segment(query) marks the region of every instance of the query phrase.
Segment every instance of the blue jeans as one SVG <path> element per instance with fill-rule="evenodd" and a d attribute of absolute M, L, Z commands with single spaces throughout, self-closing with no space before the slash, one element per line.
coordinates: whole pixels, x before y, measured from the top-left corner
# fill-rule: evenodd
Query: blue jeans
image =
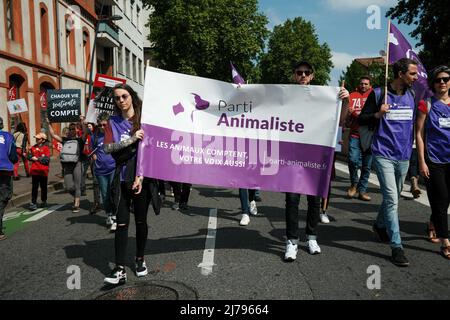
<path fill-rule="evenodd" d="M 351 185 L 357 186 L 357 191 L 363 193 L 367 192 L 368 185 L 368 181 L 370 174 L 372 165 L 372 161 L 373 157 L 371 151 L 363 152 L 361 147 L 359 138 L 350 137 L 349 142 L 349 159 L 348 163 Z M 358 169 L 361 168 L 361 174 L 358 178 Z"/>
<path fill-rule="evenodd" d="M 243 215 L 244 214 L 249 214 L 250 212 L 249 206 L 249 202 L 254 201 L 255 197 L 256 190 L 248 189 L 239 189 L 239 194 L 241 205 Z"/>
<path fill-rule="evenodd" d="M 398 212 L 398 203 L 400 194 L 402 190 L 404 181 L 409 167 L 409 160 L 402 161 L 392 160 L 377 156 L 375 156 L 374 160 L 383 200 L 376 219 L 376 225 L 380 228 L 385 228 L 391 240 L 390 244 L 392 248 L 402 248 L 399 225 Z"/>
<path fill-rule="evenodd" d="M 111 198 L 111 188 L 114 177 L 114 170 L 111 174 L 103 176 L 96 176 L 97 178 L 100 190 L 102 202 L 104 209 L 107 215 L 112 215 Z"/>

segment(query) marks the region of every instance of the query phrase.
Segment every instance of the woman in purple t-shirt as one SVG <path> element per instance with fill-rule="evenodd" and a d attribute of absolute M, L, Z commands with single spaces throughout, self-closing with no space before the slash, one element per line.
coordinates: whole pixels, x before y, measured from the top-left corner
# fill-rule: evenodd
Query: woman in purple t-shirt
<path fill-rule="evenodd" d="M 430 220 L 429 230 L 436 233 L 429 236 L 429 240 L 440 239 L 441 245 L 441 253 L 446 259 L 450 259 L 450 246 L 448 226 L 448 211 L 450 200 L 450 99 L 449 95 L 450 85 L 450 68 L 446 66 L 440 66 L 433 70 L 429 82 L 429 86 L 434 93 L 434 96 L 426 101 L 421 101 L 419 105 L 419 112 L 417 117 L 416 130 L 416 138 L 419 162 L 419 168 L 420 172 L 425 178 L 428 196 L 432 212 Z"/>
<path fill-rule="evenodd" d="M 137 94 L 131 87 L 125 84 L 118 84 L 112 89 L 116 108 L 116 115 L 111 117 L 108 124 L 105 128 L 105 135 L 103 148 L 106 153 L 111 153 L 116 163 L 115 177 L 112 188 L 114 203 L 113 211 L 116 217 L 117 228 L 115 234 L 115 254 L 116 266 L 108 277 L 104 278 L 105 283 L 114 285 L 126 283 L 125 261 L 128 239 L 128 229 L 130 218 L 130 207 L 133 206 L 136 226 L 136 247 L 135 272 L 138 277 L 143 277 L 148 273 L 144 258 L 144 253 L 148 234 L 147 213 L 151 198 L 146 186 L 142 187 L 143 177 L 136 177 L 137 146 L 144 136 L 144 132 L 140 127 L 140 123 L 142 103 Z"/>

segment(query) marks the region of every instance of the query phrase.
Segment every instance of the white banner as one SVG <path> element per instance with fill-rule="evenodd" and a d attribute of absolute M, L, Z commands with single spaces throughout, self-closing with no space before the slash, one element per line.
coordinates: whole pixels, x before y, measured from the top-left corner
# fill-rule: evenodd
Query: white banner
<path fill-rule="evenodd" d="M 143 102 L 142 123 L 146 136 L 140 148 L 138 163 L 138 173 L 164 180 L 233 187 L 254 188 L 319 195 L 327 193 L 333 155 L 336 143 L 340 111 L 339 88 L 322 86 L 280 85 L 237 85 L 214 80 L 170 72 L 150 67 L 147 71 Z"/>

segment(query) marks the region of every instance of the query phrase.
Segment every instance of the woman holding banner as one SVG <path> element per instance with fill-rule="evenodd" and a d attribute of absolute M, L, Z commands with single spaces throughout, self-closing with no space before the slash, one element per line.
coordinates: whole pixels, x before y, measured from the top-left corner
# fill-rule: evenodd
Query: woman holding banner
<path fill-rule="evenodd" d="M 138 277 L 143 277 L 148 273 L 144 257 L 144 253 L 148 236 L 147 213 L 149 204 L 153 200 L 155 213 L 159 215 L 160 201 L 157 191 L 158 187 L 154 180 L 136 176 L 137 152 L 139 142 L 144 138 L 144 132 L 140 127 L 142 103 L 137 94 L 131 87 L 125 84 L 118 84 L 113 89 L 116 115 L 110 117 L 108 124 L 105 128 L 104 151 L 112 155 L 116 163 L 115 178 L 112 186 L 113 200 L 113 213 L 116 217 L 117 228 L 115 235 L 115 258 L 116 266 L 108 277 L 104 279 L 104 283 L 115 285 L 125 283 L 127 278 L 125 268 L 125 261 L 128 239 L 128 228 L 130 217 L 130 208 L 133 204 L 136 228 L 136 245 L 135 272 Z"/>
<path fill-rule="evenodd" d="M 416 138 L 418 153 L 420 173 L 425 177 L 427 192 L 432 212 L 428 228 L 430 241 L 435 242 L 441 242 L 441 253 L 446 259 L 450 259 L 450 246 L 448 226 L 448 211 L 450 200 L 450 99 L 449 95 L 450 85 L 450 68 L 446 66 L 441 66 L 433 70 L 429 82 L 429 86 L 434 93 L 433 97 L 419 103 L 416 125 Z"/>

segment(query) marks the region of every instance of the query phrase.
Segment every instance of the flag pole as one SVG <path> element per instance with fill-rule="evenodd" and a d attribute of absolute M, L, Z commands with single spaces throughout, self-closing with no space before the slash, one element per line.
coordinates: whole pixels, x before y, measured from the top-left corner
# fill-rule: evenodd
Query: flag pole
<path fill-rule="evenodd" d="M 386 105 L 387 103 L 387 97 L 388 89 L 387 89 L 389 73 L 389 57 L 390 51 L 389 53 L 390 41 L 390 37 L 391 21 L 392 20 L 388 19 L 388 23 L 387 40 L 386 60 L 385 63 L 386 64 L 385 69 L 385 82 L 384 101 Z"/>

